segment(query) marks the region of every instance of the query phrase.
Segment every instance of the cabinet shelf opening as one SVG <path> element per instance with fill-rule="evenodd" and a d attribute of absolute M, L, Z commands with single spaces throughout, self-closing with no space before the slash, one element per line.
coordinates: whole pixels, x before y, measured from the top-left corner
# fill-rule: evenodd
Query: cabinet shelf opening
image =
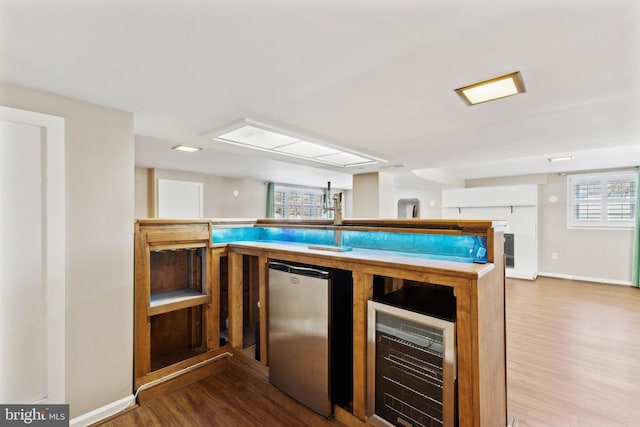
<path fill-rule="evenodd" d="M 203 339 L 203 311 L 202 306 L 196 306 L 157 315 L 150 318 L 151 330 L 151 370 L 154 371 L 184 360 L 207 351 L 206 343 Z"/>
<path fill-rule="evenodd" d="M 191 248 L 187 249 L 179 249 L 167 251 L 151 251 L 150 256 L 150 293 L 153 301 L 153 296 L 157 294 L 166 294 L 173 291 L 182 291 L 187 289 L 200 294 L 206 293 L 206 287 L 203 287 L 203 279 L 206 278 L 206 248 Z"/>

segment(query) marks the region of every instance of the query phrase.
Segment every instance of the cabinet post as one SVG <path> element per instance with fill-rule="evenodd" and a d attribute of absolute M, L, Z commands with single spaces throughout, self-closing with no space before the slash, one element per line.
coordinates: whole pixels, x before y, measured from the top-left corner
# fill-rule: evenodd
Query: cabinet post
<path fill-rule="evenodd" d="M 142 384 L 137 381 L 150 371 L 150 321 L 146 314 L 149 299 L 150 289 L 150 275 L 149 271 L 150 257 L 146 245 L 145 233 L 140 233 L 136 224 L 135 245 L 135 281 L 136 285 L 135 289 L 134 310 L 136 314 L 134 324 L 135 334 L 134 376 L 136 380 L 135 388 L 137 388 Z M 139 314 L 142 311 L 143 315 Z"/>
<path fill-rule="evenodd" d="M 474 367 L 477 362 L 477 347 L 475 344 L 477 340 L 477 333 L 474 333 L 473 327 L 473 310 L 470 291 L 469 290 L 470 285 L 466 287 L 460 287 L 454 288 L 454 294 L 456 298 L 456 307 L 457 363 L 458 414 L 459 427 L 478 427 L 477 422 L 478 407 L 477 402 L 477 396 L 474 397 L 474 385 L 477 384 L 477 376 Z"/>
<path fill-rule="evenodd" d="M 228 304 L 229 316 L 229 342 L 232 347 L 239 350 L 243 349 L 243 259 L 243 255 L 235 252 L 230 252 L 228 256 L 229 270 L 229 279 L 228 292 L 229 300 Z"/>
<path fill-rule="evenodd" d="M 259 298 L 260 306 L 259 313 L 260 329 L 259 333 L 260 353 L 260 360 L 262 364 L 266 366 L 268 363 L 267 357 L 268 353 L 267 349 L 268 344 L 267 325 L 267 308 L 268 304 L 267 297 L 267 257 L 262 254 L 259 258 L 258 276 L 259 280 Z"/>
<path fill-rule="evenodd" d="M 354 300 L 353 305 L 353 343 L 354 347 L 353 360 L 353 415 L 364 421 L 367 417 L 366 397 L 367 385 L 366 379 L 367 371 L 367 303 L 373 296 L 373 275 L 356 271 L 353 271 Z"/>

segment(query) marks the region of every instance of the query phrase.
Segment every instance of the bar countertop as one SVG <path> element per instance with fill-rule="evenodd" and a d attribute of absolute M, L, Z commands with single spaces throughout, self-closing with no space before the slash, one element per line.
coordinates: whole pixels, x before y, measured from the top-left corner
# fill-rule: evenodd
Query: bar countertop
<path fill-rule="evenodd" d="M 238 241 L 213 246 L 228 246 L 231 251 L 255 250 L 266 251 L 269 258 L 276 258 L 280 255 L 293 254 L 301 256 L 316 258 L 320 264 L 324 260 L 330 260 L 397 268 L 402 268 L 414 270 L 421 270 L 443 274 L 455 270 L 457 276 L 463 276 L 471 278 L 479 278 L 495 268 L 492 263 L 479 264 L 463 259 L 456 260 L 456 257 L 451 257 L 417 253 L 357 248 L 343 252 L 310 248 L 307 243 L 255 241 Z"/>

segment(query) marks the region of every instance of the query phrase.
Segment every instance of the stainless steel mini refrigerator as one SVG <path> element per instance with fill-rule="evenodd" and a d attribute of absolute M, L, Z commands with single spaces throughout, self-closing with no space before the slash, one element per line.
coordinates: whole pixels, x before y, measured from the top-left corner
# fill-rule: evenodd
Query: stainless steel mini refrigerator
<path fill-rule="evenodd" d="M 341 313 L 349 316 L 352 298 L 351 283 L 337 283 L 342 276 L 339 272 L 324 268 L 272 261 L 269 265 L 268 296 L 268 358 L 270 383 L 322 416 L 329 417 L 333 412 L 333 403 L 342 403 L 352 397 L 352 367 L 352 323 L 351 318 L 340 318 Z M 344 337 L 343 342 L 336 342 L 340 337 Z M 349 396 L 340 396 L 347 391 Z M 334 298 L 345 292 L 340 298 Z M 339 330 L 333 327 L 339 324 Z"/>

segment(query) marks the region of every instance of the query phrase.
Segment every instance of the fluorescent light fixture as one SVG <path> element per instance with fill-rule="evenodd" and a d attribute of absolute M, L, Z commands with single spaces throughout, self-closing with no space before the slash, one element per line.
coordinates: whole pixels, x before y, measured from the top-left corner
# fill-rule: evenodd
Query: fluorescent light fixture
<path fill-rule="evenodd" d="M 350 152 L 331 146 L 309 141 L 304 138 L 295 136 L 291 133 L 281 131 L 271 127 L 247 120 L 243 120 L 241 124 L 229 131 L 212 135 L 213 140 L 252 149 L 278 154 L 340 167 L 350 167 L 368 165 L 383 162 L 383 160 L 360 154 Z"/>
<path fill-rule="evenodd" d="M 473 105 L 490 101 L 506 97 L 525 92 L 524 84 L 520 72 L 512 73 L 460 88 L 455 90 L 462 99 L 469 105 Z"/>
<path fill-rule="evenodd" d="M 182 145 L 177 145 L 179 146 L 172 147 L 173 150 L 187 152 L 191 152 L 189 153 L 196 152 L 202 150 L 201 148 L 194 147 Z"/>
<path fill-rule="evenodd" d="M 574 158 L 574 156 L 563 156 L 559 157 L 549 158 L 548 161 L 554 163 L 552 162 L 557 162 L 573 160 Z"/>

